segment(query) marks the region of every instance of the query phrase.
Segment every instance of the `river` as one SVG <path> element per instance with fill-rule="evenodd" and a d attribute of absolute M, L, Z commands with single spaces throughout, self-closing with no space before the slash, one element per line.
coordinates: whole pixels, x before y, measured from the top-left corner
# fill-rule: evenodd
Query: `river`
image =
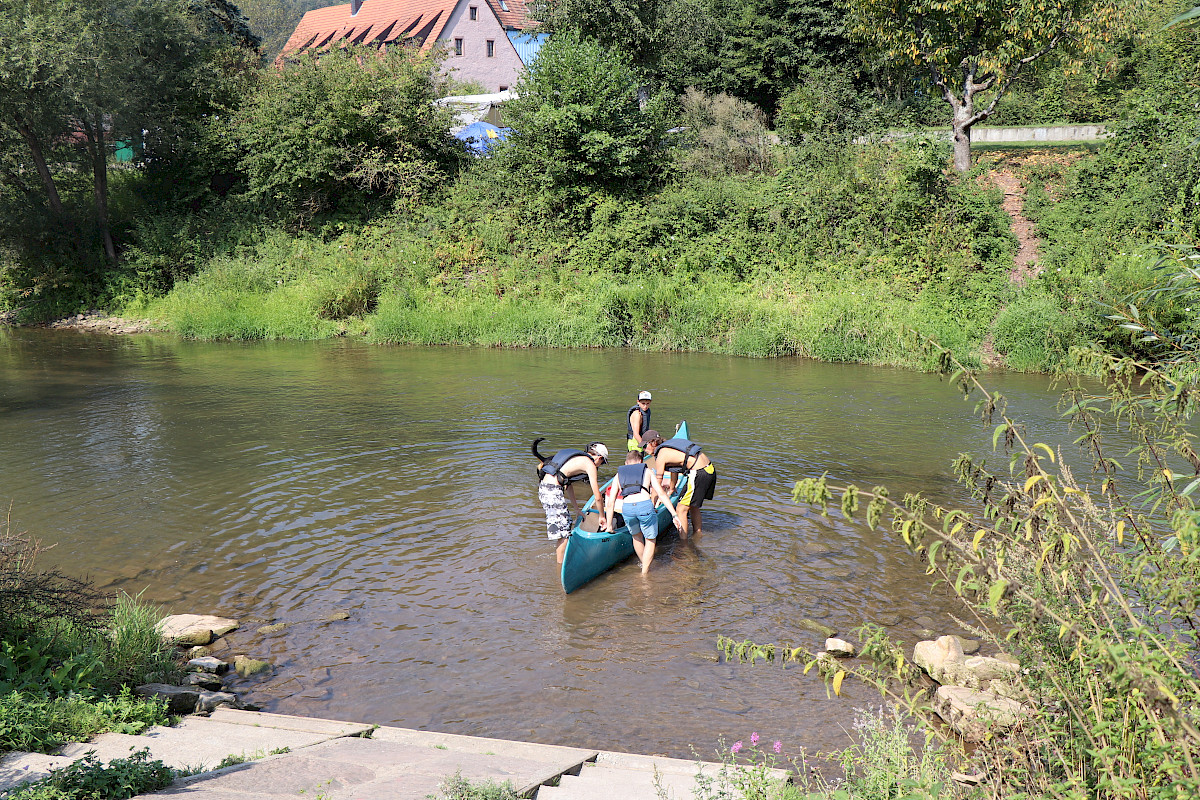
<path fill-rule="evenodd" d="M 242 687 L 245 698 L 270 711 L 496 737 L 686 757 L 711 757 L 719 739 L 744 739 L 753 731 L 795 753 L 843 747 L 857 707 L 880 704 L 878 696 L 848 682 L 840 699 L 799 669 L 718 662 L 716 637 L 823 644 L 797 621 L 815 619 L 848 636 L 862 622 L 880 622 L 909 649 L 924 628 L 957 633 L 965 611 L 892 536 L 793 504 L 789 488 L 798 477 L 820 476 L 966 503 L 949 467 L 958 452 L 989 453 L 992 434 L 938 377 L 888 368 L 680 353 L 379 347 L 352 342 L 212 344 L 154 336 L 112 337 L 67 331 L 0 329 L 0 502 L 11 505 L 12 528 L 54 546 L 39 563 L 90 576 L 109 593 L 137 593 L 171 613 L 217 613 L 242 620 L 216 654 L 247 653 L 275 664 L 272 677 Z M 623 449 L 623 414 L 641 389 L 652 390 L 654 427 L 668 432 L 682 418 L 719 468 L 716 496 L 704 509 L 704 535 L 690 544 L 670 538 L 645 579 L 632 560 L 570 596 L 563 596 L 537 496 L 529 440 L 545 435 L 544 450 L 602 440 L 617 454 Z M 1046 377 L 996 372 L 988 380 L 1008 395 L 1014 410 L 1043 441 L 1070 442 Z M 280 631 L 258 632 L 267 623 L 287 623 Z"/>

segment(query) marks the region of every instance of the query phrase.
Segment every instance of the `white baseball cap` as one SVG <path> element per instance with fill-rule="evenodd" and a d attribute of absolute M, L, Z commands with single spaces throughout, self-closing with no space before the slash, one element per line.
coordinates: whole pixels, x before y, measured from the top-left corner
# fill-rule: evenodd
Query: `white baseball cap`
<path fill-rule="evenodd" d="M 590 445 L 589 446 L 588 450 L 591 454 L 600 456 L 607 461 L 609 454 L 608 448 L 603 443 L 595 442 Z"/>
<path fill-rule="evenodd" d="M 638 396 L 638 401 L 645 400 L 652 400 L 652 394 L 648 391 L 642 391 Z"/>

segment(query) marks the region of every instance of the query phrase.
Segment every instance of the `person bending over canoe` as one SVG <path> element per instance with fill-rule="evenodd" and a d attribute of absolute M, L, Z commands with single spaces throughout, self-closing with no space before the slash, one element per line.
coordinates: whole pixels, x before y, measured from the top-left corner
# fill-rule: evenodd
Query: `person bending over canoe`
<path fill-rule="evenodd" d="M 634 549 L 642 565 L 641 574 L 646 576 L 654 556 L 659 528 L 659 521 L 652 493 L 671 511 L 681 532 L 687 523 L 671 502 L 669 495 L 665 492 L 653 469 L 644 464 L 641 454 L 631 450 L 626 457 L 624 466 L 619 467 L 613 485 L 617 487 L 616 494 L 618 500 L 609 504 L 607 508 L 606 525 L 611 531 L 614 511 L 617 502 L 621 503 L 621 511 L 627 528 L 633 538 Z"/>
<path fill-rule="evenodd" d="M 643 391 L 639 393 L 637 403 L 627 411 L 627 451 L 633 451 L 642 452 L 641 438 L 651 428 L 650 419 L 651 415 L 650 406 L 653 397 L 649 391 Z"/>
<path fill-rule="evenodd" d="M 597 442 L 590 443 L 584 451 L 568 448 L 559 450 L 549 459 L 538 452 L 538 445 L 545 438 L 538 438 L 532 444 L 533 455 L 538 459 L 539 497 L 546 515 L 548 538 L 552 541 L 557 541 L 556 554 L 558 563 L 562 563 L 567 542 L 572 530 L 572 517 L 567 515 L 566 498 L 569 497 L 574 515 L 578 515 L 579 509 L 574 490 L 574 483 L 587 480 L 597 501 L 597 509 L 601 520 L 605 520 L 603 498 L 599 489 L 597 467 L 607 462 L 608 450 L 604 444 Z"/>
<path fill-rule="evenodd" d="M 707 455 L 703 453 L 701 446 L 687 439 L 675 438 L 664 441 L 659 433 L 652 429 L 643 434 L 642 443 L 648 454 L 654 456 L 655 467 L 670 476 L 668 492 L 673 492 L 679 473 L 688 473 L 688 485 L 678 504 L 678 509 L 684 523 L 679 530 L 681 539 L 688 539 L 688 523 L 689 519 L 697 536 L 702 530 L 700 510 L 704 501 L 713 497 L 716 480 L 715 468 Z"/>

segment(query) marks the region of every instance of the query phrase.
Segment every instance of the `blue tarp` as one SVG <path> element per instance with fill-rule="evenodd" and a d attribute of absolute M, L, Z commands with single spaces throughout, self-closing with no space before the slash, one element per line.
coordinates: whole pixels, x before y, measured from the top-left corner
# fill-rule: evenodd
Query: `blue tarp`
<path fill-rule="evenodd" d="M 469 151 L 476 155 L 488 155 L 494 145 L 507 138 L 509 131 L 486 122 L 478 121 L 471 124 L 454 134 L 459 139 L 465 143 Z"/>

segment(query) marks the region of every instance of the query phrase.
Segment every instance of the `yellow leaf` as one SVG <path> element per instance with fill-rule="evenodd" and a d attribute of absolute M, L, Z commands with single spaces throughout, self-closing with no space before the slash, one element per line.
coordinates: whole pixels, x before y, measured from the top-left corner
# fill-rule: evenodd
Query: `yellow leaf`
<path fill-rule="evenodd" d="M 1028 492 L 1035 483 L 1046 478 L 1046 474 L 1036 474 L 1027 479 L 1024 486 L 1024 491 Z"/>
<path fill-rule="evenodd" d="M 835 695 L 840 696 L 840 691 L 843 680 L 846 674 L 845 670 L 839 670 L 835 675 L 833 679 L 832 685 Z"/>
<path fill-rule="evenodd" d="M 972 547 L 973 551 L 978 551 L 979 545 L 987 532 L 987 529 L 981 528 L 975 535 L 972 542 Z"/>
<path fill-rule="evenodd" d="M 1035 511 L 1041 506 L 1053 501 L 1055 498 L 1052 496 L 1045 496 L 1037 501 L 1031 509 L 1031 511 Z"/>
<path fill-rule="evenodd" d="M 953 536 L 960 532 L 965 524 L 961 521 L 954 525 L 950 532 L 950 535 Z"/>
<path fill-rule="evenodd" d="M 1035 443 L 1033 448 L 1042 448 L 1046 452 L 1048 457 L 1053 464 L 1055 461 L 1054 451 L 1047 445 L 1043 443 Z"/>
<path fill-rule="evenodd" d="M 1116 530 L 1116 534 L 1117 540 L 1119 545 L 1123 545 L 1123 538 L 1125 527 L 1125 522 L 1122 520 L 1117 523 Z"/>

